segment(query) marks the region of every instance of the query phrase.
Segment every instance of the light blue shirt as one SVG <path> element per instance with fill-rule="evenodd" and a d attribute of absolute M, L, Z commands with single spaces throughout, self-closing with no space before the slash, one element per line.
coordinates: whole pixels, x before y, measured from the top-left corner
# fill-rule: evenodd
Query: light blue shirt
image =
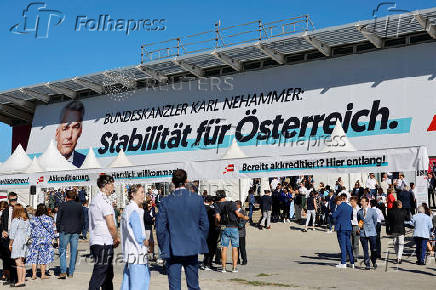
<path fill-rule="evenodd" d="M 430 217 L 427 215 L 423 213 L 417 213 L 419 214 L 415 214 L 412 218 L 411 221 L 414 227 L 415 227 L 413 235 L 415 237 L 419 237 L 427 239 L 431 238 L 430 237 L 430 233 L 433 227 L 432 221 Z"/>
<path fill-rule="evenodd" d="M 138 244 L 142 244 L 143 242 L 146 238 L 147 237 L 143 236 L 141 224 L 141 222 L 139 214 L 135 211 L 130 215 L 129 222 L 129 224 L 131 227 L 133 231 L 135 239 Z"/>

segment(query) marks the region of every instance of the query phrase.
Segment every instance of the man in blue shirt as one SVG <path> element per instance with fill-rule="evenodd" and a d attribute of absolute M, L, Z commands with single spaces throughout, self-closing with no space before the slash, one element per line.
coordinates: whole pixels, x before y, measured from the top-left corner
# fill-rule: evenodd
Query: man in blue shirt
<path fill-rule="evenodd" d="M 427 247 L 427 243 L 430 237 L 430 234 L 433 227 L 432 220 L 425 212 L 424 207 L 420 206 L 418 208 L 418 213 L 412 217 L 411 221 L 414 226 L 414 231 L 413 236 L 416 246 L 416 250 L 417 260 L 416 264 L 421 265 L 425 265 L 425 260 Z"/>

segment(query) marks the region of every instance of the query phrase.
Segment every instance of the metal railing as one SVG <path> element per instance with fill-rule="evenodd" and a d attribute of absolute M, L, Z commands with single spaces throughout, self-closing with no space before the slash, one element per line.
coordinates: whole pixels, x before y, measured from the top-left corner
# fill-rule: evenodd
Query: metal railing
<path fill-rule="evenodd" d="M 141 45 L 141 64 L 149 61 L 170 58 L 187 54 L 197 53 L 208 50 L 227 47 L 239 44 L 266 40 L 275 37 L 297 33 L 315 29 L 315 28 L 308 14 L 302 16 L 290 18 L 264 23 L 260 20 L 253 21 L 237 25 L 222 27 L 220 21 L 216 22 L 214 29 L 207 31 L 183 37 L 173 38 L 165 41 L 146 44 Z"/>

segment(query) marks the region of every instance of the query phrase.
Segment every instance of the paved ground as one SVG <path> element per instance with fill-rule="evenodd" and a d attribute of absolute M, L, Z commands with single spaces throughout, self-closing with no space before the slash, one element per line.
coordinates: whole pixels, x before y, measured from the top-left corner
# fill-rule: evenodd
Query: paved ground
<path fill-rule="evenodd" d="M 403 265 L 397 266 L 389 263 L 386 271 L 386 261 L 379 261 L 379 266 L 377 270 L 366 271 L 359 269 L 348 269 L 338 270 L 333 266 L 338 263 L 338 247 L 335 234 L 327 234 L 324 230 L 310 231 L 306 233 L 301 232 L 301 227 L 295 224 L 281 224 L 273 224 L 273 229 L 260 231 L 252 227 L 248 228 L 247 248 L 249 265 L 239 267 L 239 273 L 223 273 L 212 271 L 200 273 L 200 286 L 204 289 L 329 289 L 434 289 L 434 284 L 436 273 L 435 259 L 430 259 L 426 266 L 416 266 L 410 242 L 406 247 Z M 86 262 L 85 258 L 81 256 L 74 278 L 65 280 L 59 280 L 53 277 L 49 280 L 28 281 L 27 285 L 35 289 L 56 289 L 69 290 L 86 289 L 92 269 L 92 264 Z M 160 266 L 152 265 L 150 289 L 168 289 L 167 277 L 159 273 Z M 115 268 L 114 287 L 119 290 L 122 277 L 122 265 L 118 264 Z M 382 242 L 384 251 L 383 256 L 386 257 L 388 238 L 383 238 Z M 87 253 L 87 243 L 81 242 L 82 255 Z M 57 259 L 53 265 L 59 265 Z M 185 283 L 181 289 L 186 289 Z"/>

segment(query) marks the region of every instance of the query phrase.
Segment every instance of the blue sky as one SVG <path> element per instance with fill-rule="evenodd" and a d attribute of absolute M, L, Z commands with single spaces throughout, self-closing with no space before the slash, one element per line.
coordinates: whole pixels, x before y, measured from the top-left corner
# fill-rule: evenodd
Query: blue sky
<path fill-rule="evenodd" d="M 5 0 L 0 2 L 1 19 L 0 24 L 0 37 L 2 45 L 0 57 L 0 91 L 43 82 L 52 81 L 119 67 L 137 64 L 140 62 L 140 44 L 164 40 L 175 37 L 192 34 L 212 29 L 215 22 L 220 19 L 223 27 L 259 19 L 266 22 L 305 14 L 309 14 L 316 28 L 343 24 L 372 18 L 372 9 L 384 1 L 362 0 L 313 1 L 304 0 L 264 0 L 248 1 L 244 0 L 196 1 L 129 1 L 77 0 L 73 1 L 57 0 L 38 1 L 45 3 L 46 8 L 61 11 L 65 17 L 64 22 L 56 26 L 52 23 L 47 38 L 37 39 L 31 34 L 13 34 L 8 30 L 15 24 L 22 22 L 22 12 L 27 5 L 37 1 Z M 165 19 L 166 30 L 160 31 L 138 31 L 127 34 L 119 32 L 73 31 L 78 16 L 85 16 L 89 19 L 105 14 L 114 19 L 141 19 L 150 18 Z M 10 155 L 11 141 L 11 130 L 9 126 L 0 123 L 0 163 Z M 399 9 L 412 10 L 428 8 L 436 6 L 436 2 L 429 0 L 395 1 Z M 379 16 L 386 15 L 387 11 L 383 11 Z"/>

